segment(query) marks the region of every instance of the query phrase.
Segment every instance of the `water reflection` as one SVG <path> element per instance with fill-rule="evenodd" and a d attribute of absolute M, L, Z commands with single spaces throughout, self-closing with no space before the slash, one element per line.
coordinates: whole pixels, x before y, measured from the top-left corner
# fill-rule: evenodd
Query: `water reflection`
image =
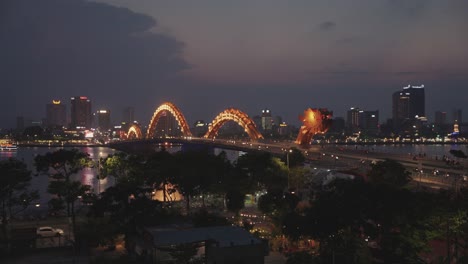
<path fill-rule="evenodd" d="M 51 195 L 47 191 L 48 185 L 50 180 L 47 175 L 38 174 L 35 169 L 34 164 L 34 158 L 38 155 L 43 155 L 47 153 L 56 151 L 62 148 L 58 147 L 20 147 L 16 152 L 0 152 L 0 160 L 4 160 L 10 158 L 16 158 L 23 161 L 32 172 L 34 176 L 31 182 L 30 190 L 38 190 L 40 196 L 40 200 L 38 204 L 41 209 L 45 209 L 49 200 L 51 199 Z M 75 175 L 73 175 L 71 179 L 79 181 L 83 184 L 90 185 L 92 189 L 96 194 L 103 191 L 114 184 L 115 180 L 110 177 L 108 179 L 99 181 L 97 178 L 98 172 L 97 166 L 93 168 L 86 168 Z M 97 161 L 100 157 L 104 158 L 111 154 L 114 154 L 116 151 L 110 148 L 104 147 L 80 147 L 79 150 L 89 154 L 91 159 Z M 73 149 L 71 148 L 64 148 L 65 149 Z"/>

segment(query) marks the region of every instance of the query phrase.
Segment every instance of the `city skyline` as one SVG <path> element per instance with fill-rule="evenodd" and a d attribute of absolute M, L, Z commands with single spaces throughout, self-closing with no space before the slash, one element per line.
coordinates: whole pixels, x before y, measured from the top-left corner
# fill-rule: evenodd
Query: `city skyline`
<path fill-rule="evenodd" d="M 4 98 L 13 98 L 2 102 L 0 118 L 1 127 L 14 127 L 17 115 L 40 119 L 46 115 L 37 111 L 53 98 L 65 101 L 72 95 L 85 95 L 92 99 L 95 109 L 109 109 L 114 113 L 119 113 L 127 106 L 135 106 L 136 119 L 146 121 L 161 102 L 170 101 L 181 107 L 189 120 L 211 120 L 216 114 L 228 107 L 237 107 L 252 116 L 267 107 L 290 124 L 298 124 L 298 115 L 308 107 L 325 107 L 334 111 L 334 115 L 344 117 L 350 106 L 379 110 L 381 123 L 391 116 L 391 94 L 409 84 L 417 85 L 424 84 L 426 88 L 426 115 L 433 121 L 435 110 L 451 112 L 455 107 L 467 111 L 464 99 L 468 94 L 467 66 L 463 63 L 468 57 L 467 43 L 468 18 L 464 16 L 468 10 L 468 4 L 463 1 L 440 2 L 436 1 L 359 1 L 351 5 L 343 1 L 331 1 L 328 7 L 321 3 L 298 2 L 290 5 L 276 1 L 269 4 L 261 0 L 249 5 L 245 0 L 234 3 L 207 1 L 196 3 L 167 3 L 155 1 L 135 1 L 101 0 L 107 4 L 81 1 L 40 1 L 21 0 L 1 2 L 5 20 L 0 27 L 0 68 L 4 74 L 0 78 Z"/>

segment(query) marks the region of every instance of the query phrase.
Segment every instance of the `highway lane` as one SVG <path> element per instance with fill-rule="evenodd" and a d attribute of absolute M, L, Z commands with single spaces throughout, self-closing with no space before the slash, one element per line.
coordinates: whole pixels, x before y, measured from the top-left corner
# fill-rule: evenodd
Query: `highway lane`
<path fill-rule="evenodd" d="M 468 181 L 464 180 L 468 174 L 467 167 L 463 168 L 455 168 L 440 160 L 435 160 L 427 158 L 418 158 L 414 161 L 413 156 L 407 155 L 400 155 L 393 153 L 389 153 L 343 149 L 334 145 L 311 145 L 306 150 L 291 141 L 264 141 L 257 142 L 223 139 L 211 139 L 191 137 L 183 137 L 185 138 L 157 139 L 151 140 L 157 142 L 186 143 L 205 144 L 220 148 L 236 150 L 248 152 L 254 150 L 266 151 L 278 156 L 283 156 L 293 148 L 297 148 L 301 150 L 309 161 L 321 167 L 326 167 L 343 170 L 354 168 L 360 168 L 364 174 L 366 169 L 368 169 L 369 163 L 379 161 L 386 159 L 392 159 L 401 163 L 411 171 L 415 181 L 421 180 L 424 176 L 426 180 L 431 176 L 429 184 L 437 184 L 442 188 L 446 188 L 455 184 L 447 184 L 447 182 L 453 182 L 467 185 Z M 433 171 L 438 171 L 440 175 L 434 175 Z M 367 163 L 365 167 L 362 162 Z M 147 143 L 147 140 L 142 141 Z"/>

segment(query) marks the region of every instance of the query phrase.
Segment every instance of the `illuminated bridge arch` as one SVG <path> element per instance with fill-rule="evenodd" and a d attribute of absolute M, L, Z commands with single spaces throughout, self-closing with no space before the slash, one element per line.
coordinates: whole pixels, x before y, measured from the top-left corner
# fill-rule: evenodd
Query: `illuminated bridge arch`
<path fill-rule="evenodd" d="M 252 140 L 264 139 L 263 137 L 257 129 L 253 120 L 249 118 L 247 114 L 237 109 L 230 108 L 225 110 L 216 116 L 209 126 L 208 131 L 204 137 L 207 138 L 214 138 L 217 134 L 219 130 L 226 122 L 230 121 L 234 121 L 242 127 Z"/>
<path fill-rule="evenodd" d="M 161 104 L 155 111 L 150 121 L 147 132 L 147 138 L 149 139 L 154 137 L 156 126 L 160 118 L 163 114 L 164 112 L 168 112 L 172 114 L 174 116 L 178 123 L 181 129 L 182 134 L 185 136 L 192 136 L 192 133 L 191 133 L 187 122 L 181 111 L 173 104 L 169 102 L 164 102 L 166 103 Z"/>
<path fill-rule="evenodd" d="M 127 139 L 143 139 L 143 137 L 140 126 L 136 124 L 132 124 L 134 125 L 131 125 L 127 133 Z"/>

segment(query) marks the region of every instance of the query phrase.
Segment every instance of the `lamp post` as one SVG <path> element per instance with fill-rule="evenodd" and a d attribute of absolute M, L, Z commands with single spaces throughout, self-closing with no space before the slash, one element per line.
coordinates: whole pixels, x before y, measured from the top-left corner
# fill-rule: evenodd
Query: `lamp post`
<path fill-rule="evenodd" d="M 100 185 L 101 178 L 100 180 L 101 168 L 101 158 L 102 152 L 99 152 L 99 155 L 97 161 L 98 165 L 96 179 L 97 179 L 98 187 L 98 195 L 101 193 L 100 188 L 101 183 Z"/>
<path fill-rule="evenodd" d="M 287 184 L 288 189 L 288 193 L 290 189 L 290 174 L 289 159 L 289 153 L 292 153 L 292 151 L 293 150 L 289 149 L 286 154 L 288 155 L 286 155 L 287 157 L 287 168 L 288 172 L 287 176 L 288 186 Z"/>

